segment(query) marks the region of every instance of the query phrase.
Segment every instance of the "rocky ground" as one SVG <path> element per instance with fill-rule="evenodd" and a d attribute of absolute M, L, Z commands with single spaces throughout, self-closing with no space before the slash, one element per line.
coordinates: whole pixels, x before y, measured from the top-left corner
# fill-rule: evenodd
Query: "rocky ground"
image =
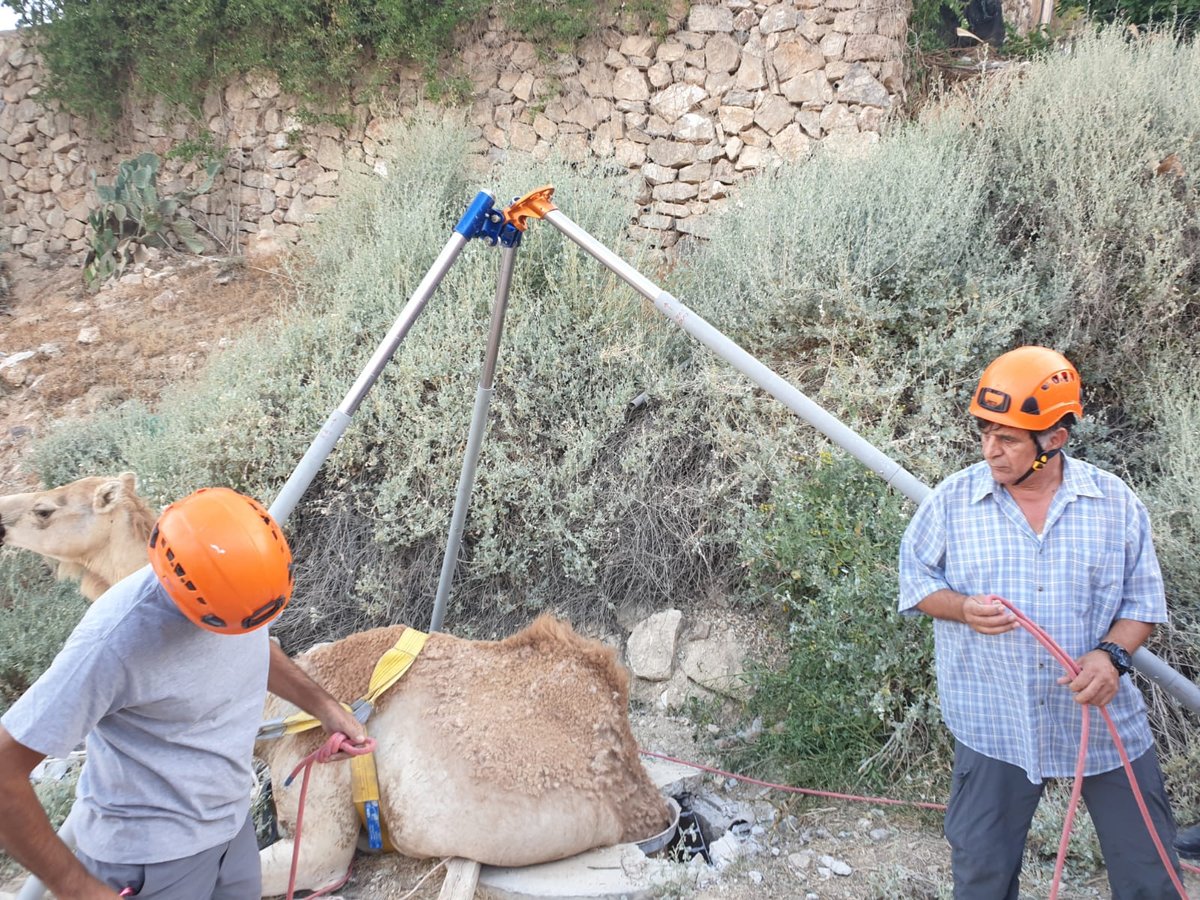
<path fill-rule="evenodd" d="M 36 476 L 25 467 L 25 450 L 60 419 L 82 416 L 136 397 L 152 404 L 163 387 L 199 367 L 212 351 L 252 326 L 272 319 L 293 297 L 292 283 L 282 264 L 159 259 L 146 270 L 94 295 L 84 291 L 78 269 L 43 270 L 9 259 L 9 293 L 0 299 L 0 491 L 9 492 L 36 487 Z M 936 813 L 798 796 L 714 775 L 700 775 L 690 789 L 714 808 L 729 811 L 741 822 L 730 828 L 723 867 L 681 863 L 657 894 L 663 898 L 853 900 L 950 897 L 949 856 Z M 349 883 L 337 893 L 345 900 L 394 900 L 438 897 L 442 876 L 439 870 L 418 886 L 436 862 L 360 855 Z M 651 704 L 633 711 L 634 730 L 642 748 L 719 767 L 714 743 L 724 735 L 719 725 L 700 728 L 684 718 L 663 713 Z M 1073 879 L 1058 896 L 1072 900 L 1108 896 L 1102 872 Z M 1051 864 L 1027 864 L 1022 897 L 1048 896 Z M 9 864 L 6 890 L 15 890 L 21 879 Z M 1188 890 L 1200 896 L 1200 877 L 1188 876 Z"/>

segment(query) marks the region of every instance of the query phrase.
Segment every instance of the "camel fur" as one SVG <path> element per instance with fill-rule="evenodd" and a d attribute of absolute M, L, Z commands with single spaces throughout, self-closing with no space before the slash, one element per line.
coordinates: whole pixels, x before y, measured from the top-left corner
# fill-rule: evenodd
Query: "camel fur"
<path fill-rule="evenodd" d="M 58 578 L 79 580 L 81 593 L 90 601 L 94 601 L 116 582 L 147 564 L 147 542 L 157 516 L 136 491 L 136 480 L 133 473 L 126 472 L 117 477 L 86 477 L 57 488 L 0 497 L 0 544 L 32 551 L 56 563 Z"/>
<path fill-rule="evenodd" d="M 649 838 L 669 825 L 670 808 L 643 768 L 627 717 L 628 676 L 609 647 L 577 635 L 568 625 L 545 615 L 519 633 L 500 642 L 470 641 L 435 632 L 406 675 L 380 699 L 367 727 L 379 745 L 376 755 L 383 821 L 398 852 L 417 858 L 462 857 L 493 865 L 520 866 L 563 858 L 592 848 Z M 341 761 L 312 767 L 303 824 L 296 889 L 316 889 L 340 880 L 351 863 L 360 827 L 352 801 L 349 762 Z M 258 752 L 269 765 L 282 840 L 261 851 L 264 897 L 285 893 L 292 858 L 300 779 L 286 789 L 283 781 L 302 758 L 323 742 L 320 729 L 258 744 Z M 376 660 L 401 636 L 403 625 L 363 632 L 310 650 L 296 662 L 339 699 L 349 703 L 365 693 Z M 264 718 L 286 715 L 294 708 L 270 696 Z"/>

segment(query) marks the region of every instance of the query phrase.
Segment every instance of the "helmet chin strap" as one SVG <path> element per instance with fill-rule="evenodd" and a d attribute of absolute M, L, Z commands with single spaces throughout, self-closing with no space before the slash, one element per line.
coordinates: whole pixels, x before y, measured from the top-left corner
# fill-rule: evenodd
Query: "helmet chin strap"
<path fill-rule="evenodd" d="M 1013 486 L 1019 485 L 1036 472 L 1040 471 L 1051 459 L 1062 452 L 1061 448 L 1045 451 L 1042 447 L 1036 435 L 1033 435 L 1033 440 L 1038 453 L 1029 470 L 1016 481 Z"/>

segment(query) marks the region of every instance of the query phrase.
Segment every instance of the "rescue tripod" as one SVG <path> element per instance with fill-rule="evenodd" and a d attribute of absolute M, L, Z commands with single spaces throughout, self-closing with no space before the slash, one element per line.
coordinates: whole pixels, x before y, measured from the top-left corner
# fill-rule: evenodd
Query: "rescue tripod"
<path fill-rule="evenodd" d="M 517 251 L 531 219 L 543 219 L 629 285 L 666 317 L 918 505 L 932 490 L 896 461 L 888 457 L 664 289 L 660 288 L 559 210 L 552 201 L 554 187 L 546 186 L 527 193 L 504 209 L 496 209 L 494 194 L 482 190 L 471 202 L 446 243 L 337 409 L 333 410 L 268 510 L 281 525 L 290 515 L 347 428 L 352 417 L 469 241 L 478 238 L 503 248 L 491 321 L 429 631 L 441 631 L 457 561 L 494 387 L 494 379 Z M 1144 647 L 1134 655 L 1134 665 L 1181 704 L 1200 713 L 1200 688 Z M 18 900 L 39 900 L 45 892 L 40 880 L 30 875 L 18 896 Z M 59 838 L 73 847 L 70 815 L 59 831 Z"/>
<path fill-rule="evenodd" d="M 329 418 L 269 510 L 279 522 L 289 515 L 350 422 L 351 417 L 468 241 L 478 237 L 503 249 L 489 332 L 429 632 L 442 628 L 494 388 L 494 379 L 517 252 L 530 219 L 544 219 L 652 303 L 657 310 L 854 456 L 904 494 L 919 500 L 930 490 L 914 476 L 851 430 L 669 293 L 652 282 L 565 215 L 552 203 L 553 187 L 546 186 L 530 192 L 502 210 L 496 208 L 493 194 L 480 191 L 455 227 L 454 232 L 349 393 Z"/>

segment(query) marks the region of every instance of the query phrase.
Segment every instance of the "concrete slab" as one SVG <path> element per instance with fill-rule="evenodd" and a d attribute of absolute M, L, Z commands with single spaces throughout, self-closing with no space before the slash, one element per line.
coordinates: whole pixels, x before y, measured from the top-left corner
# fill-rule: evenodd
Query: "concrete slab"
<path fill-rule="evenodd" d="M 635 844 L 623 844 L 594 850 L 555 862 L 518 868 L 482 866 L 475 896 L 492 900 L 595 900 L 599 898 L 622 898 L 626 900 L 648 900 L 665 885 L 678 879 L 679 866 L 671 863 L 646 857 Z"/>

